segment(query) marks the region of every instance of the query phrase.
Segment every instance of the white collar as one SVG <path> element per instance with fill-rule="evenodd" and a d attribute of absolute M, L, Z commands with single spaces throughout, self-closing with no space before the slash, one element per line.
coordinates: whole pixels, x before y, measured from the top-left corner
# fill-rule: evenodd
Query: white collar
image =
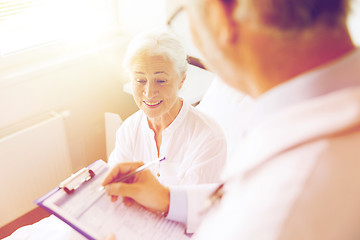
<path fill-rule="evenodd" d="M 170 133 L 176 130 L 178 126 L 182 125 L 183 119 L 185 119 L 190 107 L 190 104 L 183 100 L 182 101 L 182 105 L 180 110 L 178 114 L 170 125 L 165 129 L 164 129 L 162 133 L 163 135 L 168 132 Z M 142 124 L 146 131 L 151 132 L 153 135 L 153 132 L 149 126 L 146 115 L 141 109 L 143 117 L 142 118 Z"/>
<path fill-rule="evenodd" d="M 265 93 L 257 99 L 255 104 L 248 116 L 247 125 L 248 130 L 252 129 L 269 116 L 276 112 L 292 106 L 298 103 L 344 88 L 356 86 L 360 86 L 360 49 L 356 49 L 350 53 L 330 63 L 300 75 L 273 88 Z"/>

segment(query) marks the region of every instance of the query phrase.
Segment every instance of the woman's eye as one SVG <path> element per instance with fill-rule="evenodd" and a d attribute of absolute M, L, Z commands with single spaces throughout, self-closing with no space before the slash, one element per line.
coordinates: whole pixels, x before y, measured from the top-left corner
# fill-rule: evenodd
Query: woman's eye
<path fill-rule="evenodd" d="M 136 79 L 136 82 L 139 83 L 146 83 L 146 80 L 144 79 Z"/>
<path fill-rule="evenodd" d="M 160 79 L 156 81 L 161 84 L 166 83 L 166 80 L 162 80 Z"/>

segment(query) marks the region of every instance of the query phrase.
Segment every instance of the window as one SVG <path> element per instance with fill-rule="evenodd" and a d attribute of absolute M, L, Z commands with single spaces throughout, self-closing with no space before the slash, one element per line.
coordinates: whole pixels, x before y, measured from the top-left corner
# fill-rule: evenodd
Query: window
<path fill-rule="evenodd" d="M 3 57 L 50 44 L 60 39 L 79 38 L 86 38 L 105 30 L 107 28 L 116 25 L 116 19 L 114 7 L 116 0 L 6 0 L 0 0 L 0 55 Z"/>

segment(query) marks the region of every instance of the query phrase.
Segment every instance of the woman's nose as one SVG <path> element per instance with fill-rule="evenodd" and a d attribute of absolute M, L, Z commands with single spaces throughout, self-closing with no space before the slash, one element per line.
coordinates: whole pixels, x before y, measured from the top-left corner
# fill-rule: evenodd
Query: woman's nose
<path fill-rule="evenodd" d="M 155 85 L 151 83 L 147 83 L 145 87 L 143 92 L 144 96 L 145 96 L 150 99 L 155 96 L 156 96 L 157 92 L 158 92 L 156 87 Z"/>

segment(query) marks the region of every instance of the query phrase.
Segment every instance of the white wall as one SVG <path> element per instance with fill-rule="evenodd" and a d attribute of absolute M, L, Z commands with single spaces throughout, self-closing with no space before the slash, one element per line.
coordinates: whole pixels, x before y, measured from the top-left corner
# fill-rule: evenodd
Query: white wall
<path fill-rule="evenodd" d="M 38 59 L 44 53 L 40 52 L 29 52 L 19 57 L 25 58 L 30 55 L 36 53 L 36 64 L 31 64 L 31 59 L 19 66 L 0 70 L 0 125 L 1 129 L 48 111 L 57 111 L 70 110 L 71 114 L 65 121 L 65 127 L 70 149 L 70 153 L 73 163 L 73 172 L 100 158 L 106 159 L 104 127 L 104 112 L 108 111 L 118 113 L 124 119 L 138 109 L 130 95 L 122 91 L 122 86 L 128 77 L 122 72 L 121 59 L 127 43 L 129 39 L 123 38 L 116 38 L 102 48 L 94 49 L 90 52 L 82 51 L 76 54 L 72 51 L 67 52 L 65 48 L 60 51 L 71 57 L 64 62 L 60 60 L 65 56 L 48 58 L 44 62 Z M 0 60 L 0 66 L 5 66 L 6 61 L 8 62 L 19 56 L 8 57 Z"/>
<path fill-rule="evenodd" d="M 121 24 L 121 31 L 127 34 L 132 35 L 147 29 L 160 26 L 166 26 L 166 0 L 130 0 L 118 0 L 119 20 Z"/>

